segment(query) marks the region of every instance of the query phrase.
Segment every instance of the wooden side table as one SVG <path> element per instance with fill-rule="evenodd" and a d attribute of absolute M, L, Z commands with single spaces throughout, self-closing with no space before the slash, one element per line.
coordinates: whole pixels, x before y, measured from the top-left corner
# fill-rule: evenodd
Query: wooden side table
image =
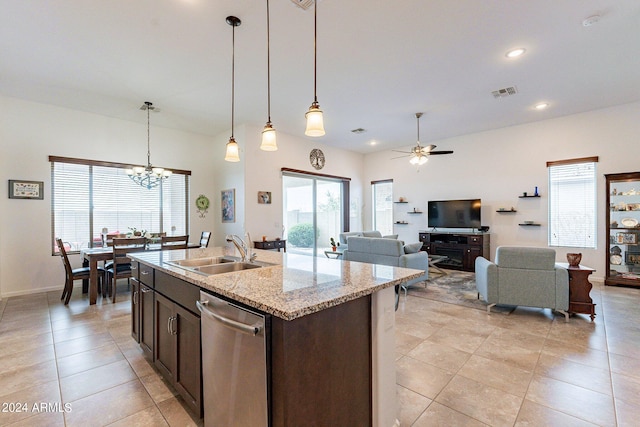
<path fill-rule="evenodd" d="M 277 249 L 279 253 L 281 248 L 286 252 L 286 240 L 266 240 L 262 241 L 254 241 L 254 248 L 259 249 L 263 249 L 267 250 L 272 249 Z"/>
<path fill-rule="evenodd" d="M 597 270 L 585 266 L 571 267 L 566 263 L 559 263 L 562 267 L 567 268 L 569 276 L 569 313 L 578 313 L 589 314 L 592 322 L 595 317 L 595 305 L 589 295 L 593 285 L 588 281 L 588 276 Z"/>

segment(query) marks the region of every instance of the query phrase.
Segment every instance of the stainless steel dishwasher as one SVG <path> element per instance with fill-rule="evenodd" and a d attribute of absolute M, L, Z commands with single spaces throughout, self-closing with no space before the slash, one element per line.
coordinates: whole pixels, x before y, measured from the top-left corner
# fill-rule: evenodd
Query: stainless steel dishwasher
<path fill-rule="evenodd" d="M 257 427 L 268 426 L 266 335 L 268 316 L 253 312 L 201 291 L 197 307 L 202 312 L 201 321 L 204 423 L 206 427 L 230 426 Z"/>

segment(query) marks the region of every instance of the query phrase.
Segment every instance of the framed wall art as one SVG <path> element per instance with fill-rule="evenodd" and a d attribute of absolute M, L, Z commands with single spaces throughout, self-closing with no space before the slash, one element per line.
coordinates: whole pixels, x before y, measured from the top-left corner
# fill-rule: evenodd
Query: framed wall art
<path fill-rule="evenodd" d="M 271 204 L 271 192 L 263 191 L 258 191 L 258 203 L 261 204 Z"/>
<path fill-rule="evenodd" d="M 230 189 L 226 190 L 221 190 L 221 203 L 222 223 L 231 223 L 235 222 L 235 189 Z"/>
<path fill-rule="evenodd" d="M 40 181 L 9 180 L 9 198 L 16 199 L 31 199 L 42 200 L 44 195 L 44 182 Z"/>

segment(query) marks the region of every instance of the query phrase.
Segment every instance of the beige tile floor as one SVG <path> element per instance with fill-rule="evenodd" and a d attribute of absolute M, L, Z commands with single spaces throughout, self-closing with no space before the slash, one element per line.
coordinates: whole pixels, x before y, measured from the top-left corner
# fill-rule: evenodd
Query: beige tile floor
<path fill-rule="evenodd" d="M 397 316 L 397 376 L 398 416 L 403 426 L 640 426 L 640 290 L 596 285 L 591 294 L 597 305 L 597 318 L 593 323 L 584 315 L 573 316 L 568 323 L 548 310 L 519 308 L 509 315 L 496 313 L 489 316 L 483 311 L 429 300 L 413 295 L 402 297 Z M 69 305 L 61 305 L 58 291 L 0 300 L 0 425 L 23 426 L 178 426 L 201 425 L 201 420 L 194 420 L 175 392 L 143 357 L 137 345 L 130 337 L 130 303 L 124 294 L 115 305 L 101 299 L 93 307 L 77 288 Z"/>

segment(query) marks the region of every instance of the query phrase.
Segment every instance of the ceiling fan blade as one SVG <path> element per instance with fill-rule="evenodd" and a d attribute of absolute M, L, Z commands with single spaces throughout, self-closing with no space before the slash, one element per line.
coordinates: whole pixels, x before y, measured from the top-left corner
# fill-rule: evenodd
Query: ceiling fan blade
<path fill-rule="evenodd" d="M 399 156 L 391 158 L 392 160 L 395 159 L 406 158 L 411 156 L 407 154 L 408 155 Z"/>
<path fill-rule="evenodd" d="M 392 149 L 391 151 L 400 153 L 411 154 L 411 152 L 410 151 L 394 150 Z"/>
<path fill-rule="evenodd" d="M 451 150 L 444 150 L 442 151 L 432 151 L 427 154 L 432 155 L 440 155 L 447 154 L 451 154 L 454 152 Z"/>

